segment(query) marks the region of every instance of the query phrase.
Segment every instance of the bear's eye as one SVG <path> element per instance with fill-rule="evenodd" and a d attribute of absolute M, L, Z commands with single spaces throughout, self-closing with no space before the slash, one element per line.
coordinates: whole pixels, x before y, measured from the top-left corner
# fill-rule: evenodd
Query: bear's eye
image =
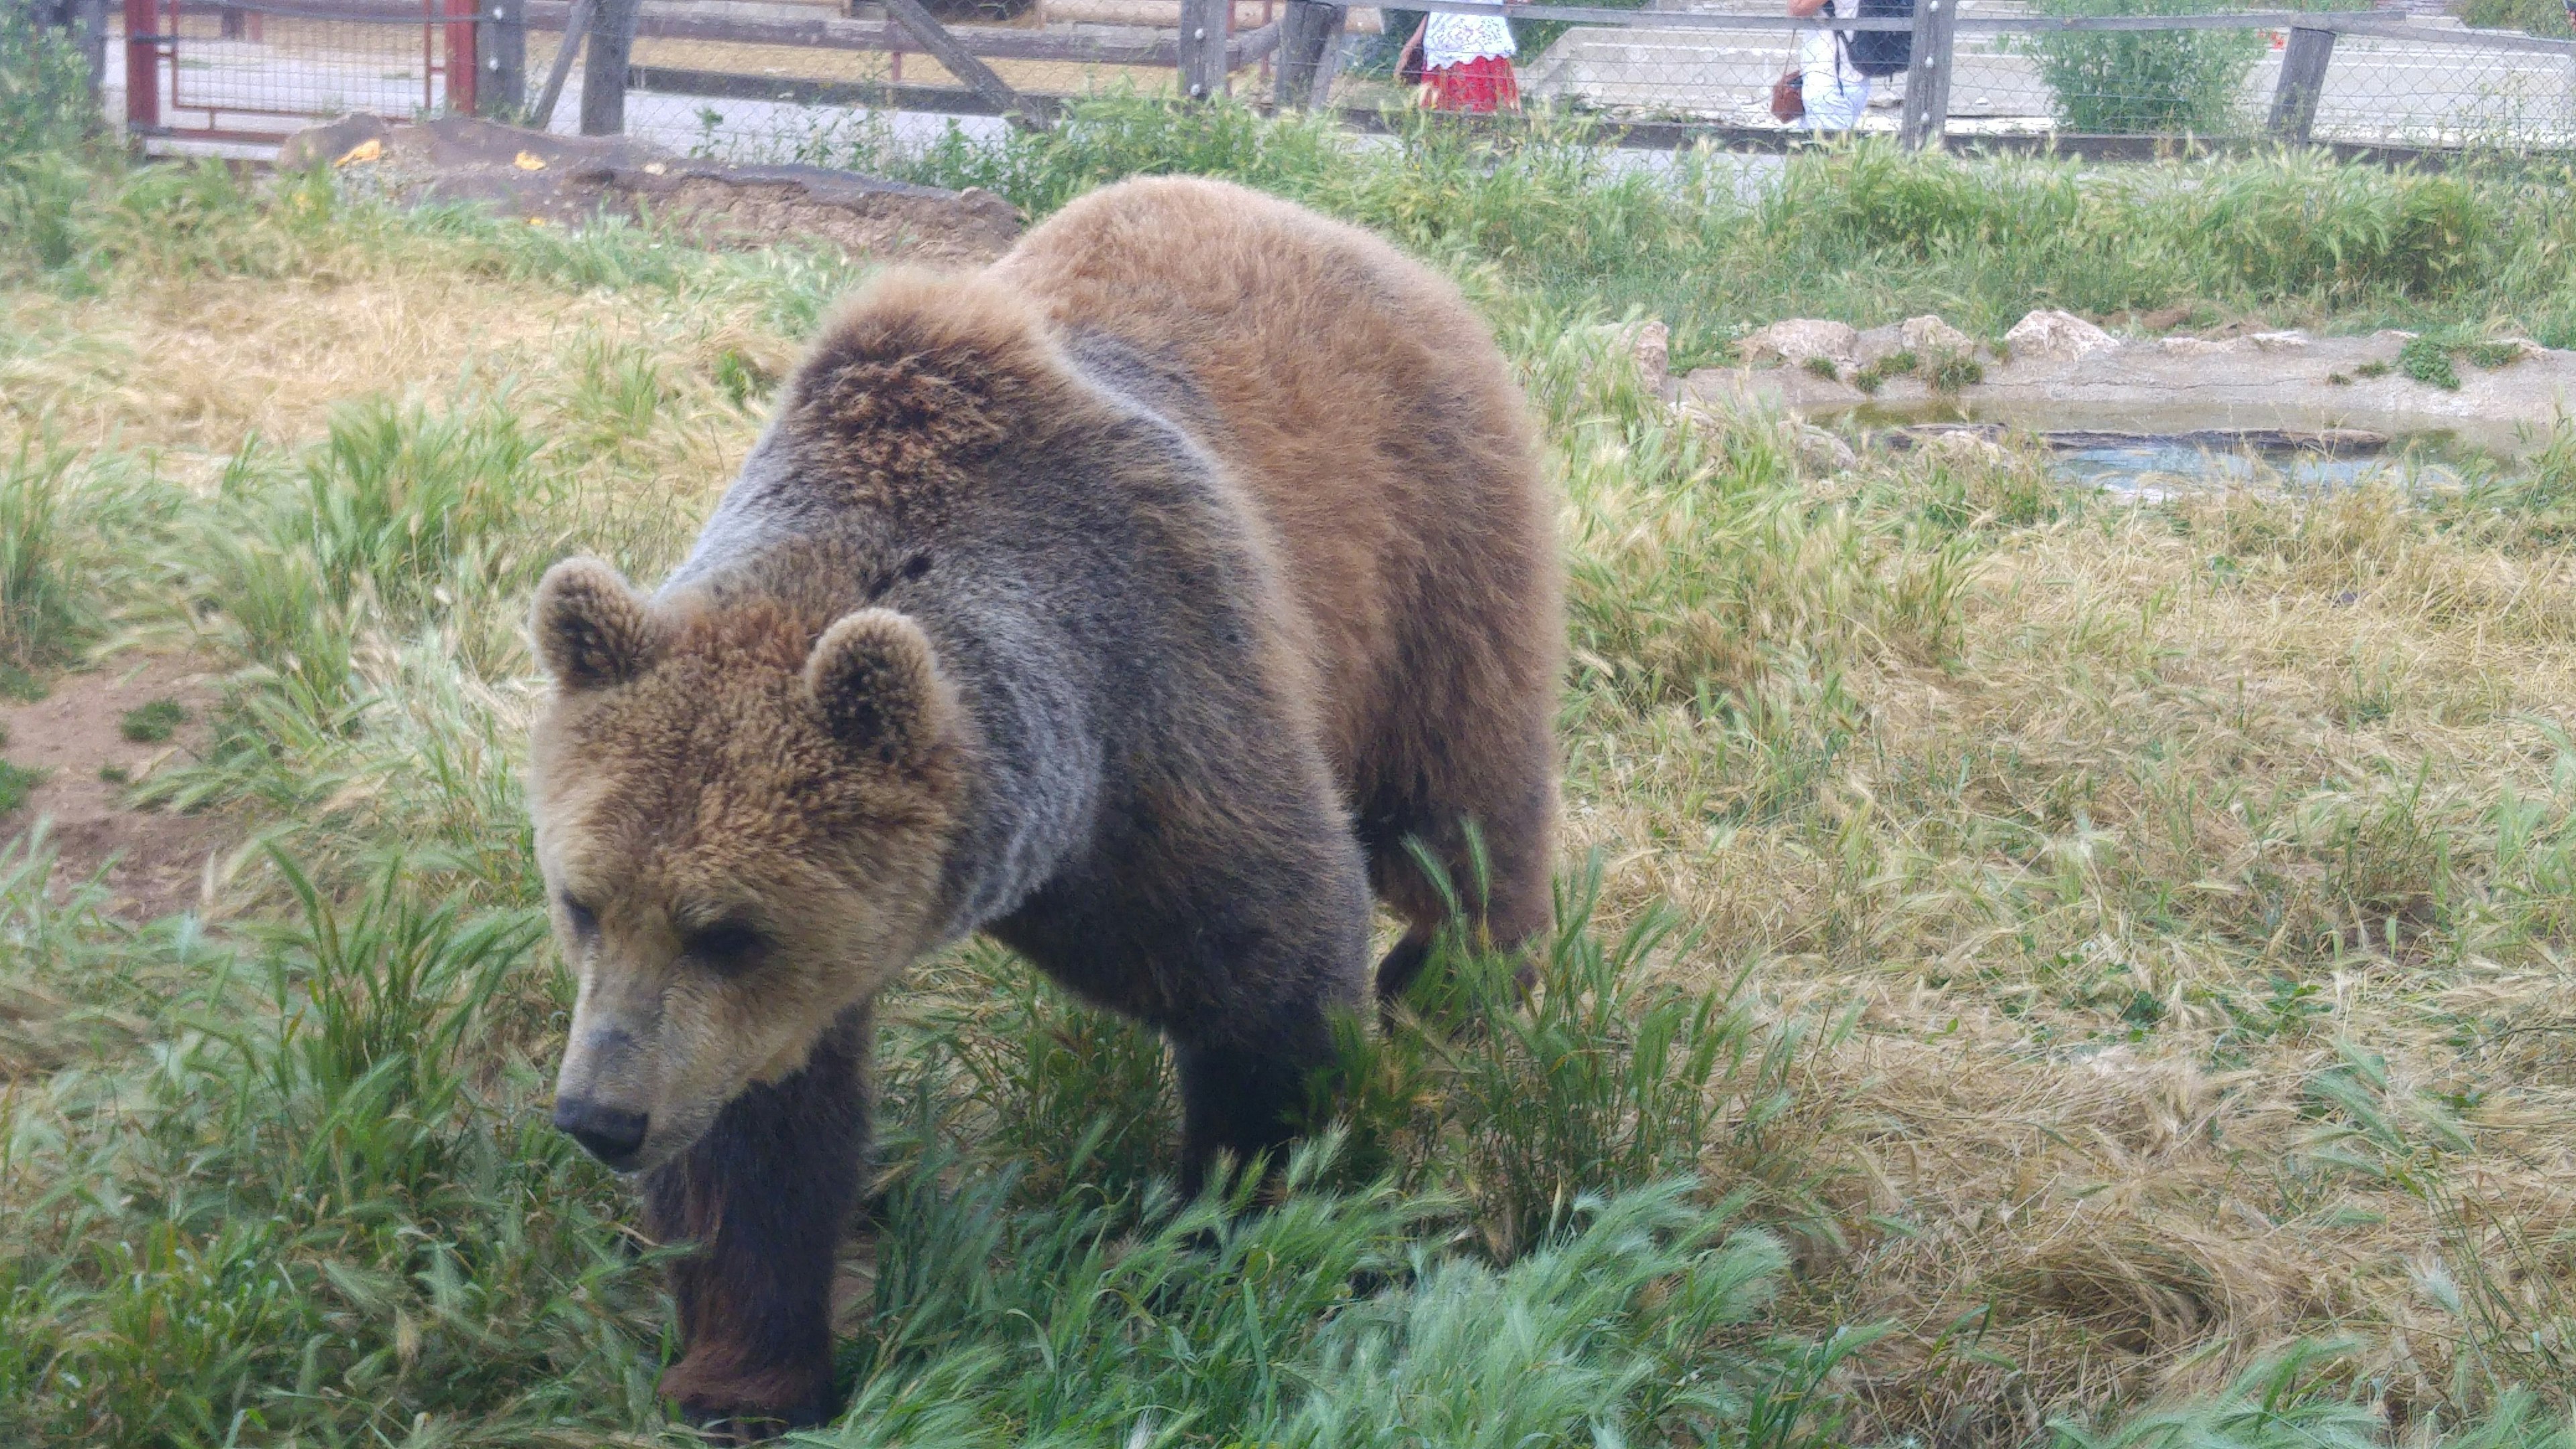
<path fill-rule="evenodd" d="M 587 941 L 596 937 L 599 929 L 598 920 L 592 909 L 569 894 L 560 897 L 560 903 L 577 938 Z"/>
<path fill-rule="evenodd" d="M 743 921 L 721 921 L 692 932 L 686 937 L 685 948 L 690 956 L 720 973 L 730 975 L 747 969 L 765 949 L 767 943 L 759 931 Z"/>

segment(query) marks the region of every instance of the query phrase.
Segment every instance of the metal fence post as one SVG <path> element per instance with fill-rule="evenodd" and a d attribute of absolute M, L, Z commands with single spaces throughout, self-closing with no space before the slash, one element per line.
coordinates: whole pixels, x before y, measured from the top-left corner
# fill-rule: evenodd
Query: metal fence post
<path fill-rule="evenodd" d="M 480 22 L 477 49 L 482 68 L 477 94 L 479 114 L 515 121 L 519 119 L 526 105 L 526 33 L 525 0 L 485 0 L 484 9 L 489 18 Z"/>
<path fill-rule="evenodd" d="M 1227 36 L 1233 0 L 1181 0 L 1178 45 L 1178 74 L 1183 95 L 1190 100 L 1210 100 L 1224 93 L 1227 77 Z"/>
<path fill-rule="evenodd" d="M 584 60 L 583 90 L 580 99 L 580 134 L 593 136 L 623 134 L 624 106 L 630 55 L 640 11 L 640 0 L 599 0 Z"/>
<path fill-rule="evenodd" d="M 1323 104 L 1338 62 L 1348 7 L 1311 0 L 1290 0 L 1278 21 L 1280 39 L 1275 71 L 1274 103 L 1280 108 L 1306 108 Z"/>
<path fill-rule="evenodd" d="M 1946 126 L 1957 0 L 1917 0 L 1913 21 L 1909 66 L 1900 129 L 1900 144 L 1911 151 L 1942 145 Z"/>
<path fill-rule="evenodd" d="M 2292 145 L 2303 146 L 2309 143 L 2330 60 L 2336 41 L 2336 31 L 2295 27 L 2290 30 L 2267 127 L 2273 137 Z"/>

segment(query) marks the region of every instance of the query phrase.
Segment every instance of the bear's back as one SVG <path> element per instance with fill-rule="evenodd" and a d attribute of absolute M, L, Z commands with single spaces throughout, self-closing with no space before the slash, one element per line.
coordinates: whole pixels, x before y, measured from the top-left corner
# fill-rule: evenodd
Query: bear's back
<path fill-rule="evenodd" d="M 990 274 L 1033 299 L 1082 361 L 1105 353 L 1112 384 L 1143 397 L 1226 465 L 1278 559 L 1321 690 L 1327 749 L 1355 800 L 1365 800 L 1380 761 L 1417 756 L 1422 722 L 1464 716 L 1552 688 L 1563 644 L 1553 522 L 1525 409 L 1489 331 L 1450 284 L 1368 234 L 1241 187 L 1199 179 L 1161 178 L 1126 182 L 1083 197 L 1031 232 Z M 1116 347 L 1086 349 L 1079 339 L 1106 335 Z"/>

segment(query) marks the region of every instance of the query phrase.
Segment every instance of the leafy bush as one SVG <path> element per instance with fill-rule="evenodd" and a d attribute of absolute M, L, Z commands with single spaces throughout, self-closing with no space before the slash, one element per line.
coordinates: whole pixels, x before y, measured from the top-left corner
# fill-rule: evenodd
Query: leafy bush
<path fill-rule="evenodd" d="M 2537 36 L 2567 38 L 2576 33 L 2571 27 L 2569 14 L 2561 0 L 2465 0 L 2459 11 L 2461 20 L 2471 28 L 2520 30 Z"/>
<path fill-rule="evenodd" d="M 2249 30 L 2179 30 L 2138 32 L 2083 32 L 2043 35 L 2028 42 L 2044 79 L 2054 93 L 2059 120 L 2073 131 L 2102 134 L 2222 134 L 2236 129 L 2238 94 L 2244 79 L 2265 51 L 2261 33 Z M 2203 13 L 2209 7 L 2200 0 L 2040 0 L 2042 14 L 2067 17 Z"/>
<path fill-rule="evenodd" d="M 0 175 L 25 157 L 76 148 L 98 129 L 98 117 L 90 90 L 87 62 L 73 38 L 62 30 L 35 25 L 27 5 L 15 3 L 0 9 Z"/>

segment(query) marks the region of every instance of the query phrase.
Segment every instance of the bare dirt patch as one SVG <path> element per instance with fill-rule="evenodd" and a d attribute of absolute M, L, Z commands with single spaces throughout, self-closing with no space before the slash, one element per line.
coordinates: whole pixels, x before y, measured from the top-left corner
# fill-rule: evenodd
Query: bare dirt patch
<path fill-rule="evenodd" d="M 977 265 L 999 256 L 1018 236 L 1023 220 L 1006 200 L 981 190 L 949 191 L 808 165 L 750 166 L 686 159 L 626 137 L 563 137 L 471 118 L 445 117 L 411 125 L 357 113 L 288 137 L 277 158 L 282 169 L 329 164 L 360 189 L 374 188 L 401 202 L 468 201 L 526 220 L 576 226 L 603 214 L 659 219 L 700 245 L 753 249 L 787 242 L 826 243 L 849 257 L 897 257 L 934 264 Z"/>
<path fill-rule="evenodd" d="M 230 831 L 217 819 L 129 807 L 131 788 L 158 767 L 201 750 L 207 737 L 206 712 L 216 696 L 212 680 L 199 663 L 180 655 L 115 658 L 91 670 L 62 677 L 44 700 L 0 707 L 0 722 L 7 730 L 5 757 L 11 764 L 44 773 L 25 800 L 0 821 L 13 838 L 46 820 L 57 859 L 52 879 L 58 889 L 97 877 L 108 892 L 108 910 L 145 920 L 189 910 L 201 901 L 207 861 L 230 844 Z M 127 720 L 136 717 L 138 733 L 156 733 L 147 710 L 164 700 L 177 705 L 185 717 L 158 721 L 169 728 L 164 738 L 128 738 Z"/>

